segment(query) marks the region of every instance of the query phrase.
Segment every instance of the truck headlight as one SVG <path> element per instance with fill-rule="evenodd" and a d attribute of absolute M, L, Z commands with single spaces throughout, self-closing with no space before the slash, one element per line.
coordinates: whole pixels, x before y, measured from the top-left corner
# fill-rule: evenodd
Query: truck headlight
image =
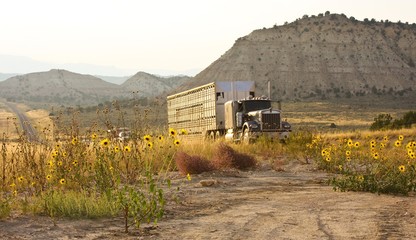
<path fill-rule="evenodd" d="M 259 126 L 256 124 L 250 124 L 249 127 L 253 129 L 257 129 Z"/>
<path fill-rule="evenodd" d="M 287 122 L 282 122 L 282 125 L 284 129 L 290 129 L 291 127 L 291 125 Z"/>

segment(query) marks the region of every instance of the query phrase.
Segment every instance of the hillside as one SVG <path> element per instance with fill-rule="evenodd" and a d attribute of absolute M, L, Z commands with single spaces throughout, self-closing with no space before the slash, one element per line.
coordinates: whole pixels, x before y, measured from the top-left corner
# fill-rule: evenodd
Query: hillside
<path fill-rule="evenodd" d="M 257 94 L 267 94 L 267 81 L 271 82 L 271 91 L 273 99 L 301 100 L 299 99 L 317 98 L 321 99 L 370 95 L 380 95 L 387 94 L 398 97 L 414 95 L 416 80 L 416 70 L 414 61 L 416 60 L 416 24 L 392 23 L 388 21 L 378 22 L 374 20 L 357 21 L 352 17 L 348 18 L 344 15 L 332 14 L 327 13 L 316 16 L 306 16 L 289 24 L 256 30 L 246 36 L 239 38 L 227 52 L 200 73 L 189 83 L 181 86 L 180 90 L 215 81 L 252 80 L 256 82 Z"/>
<path fill-rule="evenodd" d="M 27 101 L 52 103 L 69 104 L 73 105 L 80 104 L 94 104 L 115 96 L 121 96 L 126 95 L 119 87 L 118 85 L 112 84 L 90 75 L 84 75 L 62 70 L 53 69 L 47 72 L 43 72 L 31 73 L 23 75 L 19 75 L 8 79 L 0 83 L 0 95 L 3 97 L 13 101 Z"/>
<path fill-rule="evenodd" d="M 143 72 L 139 72 L 124 82 L 121 86 L 124 90 L 137 93 L 141 96 L 149 97 L 153 96 L 157 96 L 165 93 L 171 91 L 181 85 L 189 81 L 191 78 L 187 76 L 160 77 L 150 74 Z"/>
<path fill-rule="evenodd" d="M 140 72 L 126 80 L 122 85 L 115 84 L 107 82 L 97 77 L 75 73 L 64 70 L 58 70 L 54 69 L 49 71 L 25 74 L 12 77 L 4 81 L 0 82 L 0 97 L 5 98 L 10 101 L 22 101 L 51 104 L 80 105 L 94 105 L 116 99 L 127 99 L 132 97 L 132 93 L 136 93 L 135 97 L 142 98 L 158 96 L 182 84 L 190 78 L 185 76 L 175 77 L 168 77 L 164 78 L 141 72 Z"/>
<path fill-rule="evenodd" d="M 0 73 L 0 81 L 2 81 L 14 76 L 18 75 L 19 74 L 9 73 Z"/>

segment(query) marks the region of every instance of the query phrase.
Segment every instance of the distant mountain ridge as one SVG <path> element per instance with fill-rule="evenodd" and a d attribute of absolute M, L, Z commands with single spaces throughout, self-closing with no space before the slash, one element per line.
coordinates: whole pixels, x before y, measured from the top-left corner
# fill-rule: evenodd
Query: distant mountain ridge
<path fill-rule="evenodd" d="M 108 76 L 98 75 L 94 75 L 94 76 L 103 80 L 107 82 L 116 84 L 120 85 L 125 82 L 125 81 L 131 77 L 132 76 L 124 76 L 120 77 L 116 76 Z"/>
<path fill-rule="evenodd" d="M 18 75 L 17 73 L 0 73 L 0 81 L 2 81 L 12 77 Z"/>
<path fill-rule="evenodd" d="M 137 92 L 140 95 L 148 97 L 155 96 L 166 93 L 189 81 L 190 81 L 191 77 L 185 76 L 160 77 L 147 73 L 143 72 L 139 72 L 124 82 L 121 86 L 124 90 Z"/>
<path fill-rule="evenodd" d="M 164 78 L 142 73 L 135 75 L 120 85 L 107 82 L 94 76 L 75 73 L 69 71 L 58 69 L 53 69 L 46 72 L 38 72 L 15 76 L 4 81 L 0 82 L 0 97 L 5 98 L 11 101 L 26 101 L 50 103 L 74 105 L 92 105 L 111 100 L 118 99 L 128 98 L 132 96 L 132 92 L 136 92 L 136 97 L 142 98 L 160 95 L 170 88 L 175 88 L 190 77 L 176 77 Z M 143 80 L 141 76 L 146 76 Z"/>

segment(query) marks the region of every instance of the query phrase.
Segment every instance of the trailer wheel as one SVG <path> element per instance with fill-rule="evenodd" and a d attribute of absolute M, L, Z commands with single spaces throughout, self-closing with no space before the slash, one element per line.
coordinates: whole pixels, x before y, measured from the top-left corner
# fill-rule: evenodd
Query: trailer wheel
<path fill-rule="evenodd" d="M 244 144 L 249 144 L 250 142 L 249 129 L 247 128 L 245 128 L 243 132 L 242 138 L 241 142 Z"/>
<path fill-rule="evenodd" d="M 210 131 L 209 135 L 209 139 L 213 141 L 214 139 L 215 141 L 215 135 L 214 131 Z"/>
<path fill-rule="evenodd" d="M 215 136 L 215 140 L 217 140 L 221 138 L 221 135 L 220 131 L 216 131 Z"/>

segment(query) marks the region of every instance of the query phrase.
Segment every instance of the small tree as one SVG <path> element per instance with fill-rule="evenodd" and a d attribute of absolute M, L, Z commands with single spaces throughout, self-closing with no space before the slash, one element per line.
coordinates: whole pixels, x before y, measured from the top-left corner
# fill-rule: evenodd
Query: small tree
<path fill-rule="evenodd" d="M 390 127 L 392 120 L 393 119 L 390 114 L 379 114 L 377 118 L 374 118 L 374 123 L 370 126 L 370 130 L 374 131 L 378 130 L 387 129 Z"/>
<path fill-rule="evenodd" d="M 402 123 L 403 127 L 407 128 L 411 128 L 412 124 L 415 124 L 416 122 L 416 111 L 410 111 L 406 113 L 401 120 L 402 120 Z"/>

